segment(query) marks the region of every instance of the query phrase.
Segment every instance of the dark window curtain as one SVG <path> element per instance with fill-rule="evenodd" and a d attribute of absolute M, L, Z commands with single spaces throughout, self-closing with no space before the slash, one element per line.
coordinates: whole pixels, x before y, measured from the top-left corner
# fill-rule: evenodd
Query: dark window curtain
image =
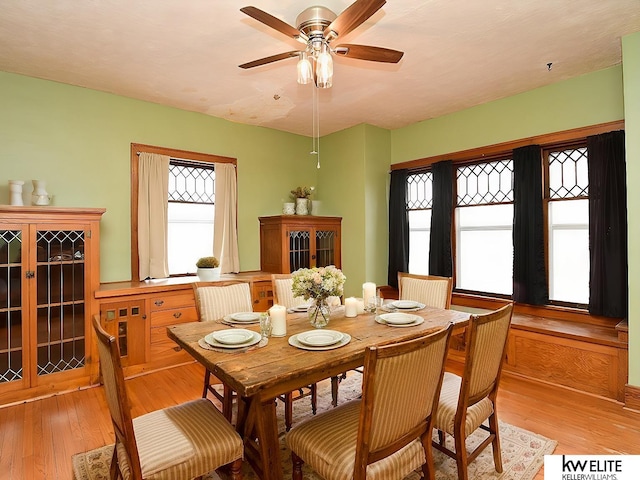
<path fill-rule="evenodd" d="M 590 314 L 619 318 L 627 317 L 628 310 L 627 217 L 626 190 L 626 175 L 624 137 L 624 130 L 587 137 L 587 146 L 589 170 L 589 237 L 590 259 L 590 291 L 589 310 Z"/>
<path fill-rule="evenodd" d="M 452 277 L 452 262 L 451 227 L 453 208 L 453 196 L 454 170 L 452 161 L 442 161 L 432 164 L 431 169 L 433 177 L 433 201 L 431 223 L 429 262 L 429 275 Z"/>
<path fill-rule="evenodd" d="M 408 173 L 406 169 L 392 171 L 390 181 L 389 216 L 389 253 L 388 276 L 388 284 L 394 288 L 398 288 L 398 283 L 397 278 L 398 272 L 407 272 L 409 260 L 409 227 L 408 216 L 406 208 L 407 194 L 407 177 Z"/>
<path fill-rule="evenodd" d="M 548 291 L 545 256 L 541 150 L 537 144 L 513 149 L 514 185 L 514 208 L 513 241 L 514 252 L 513 267 L 513 298 L 516 302 L 534 305 L 544 305 L 548 303 Z"/>

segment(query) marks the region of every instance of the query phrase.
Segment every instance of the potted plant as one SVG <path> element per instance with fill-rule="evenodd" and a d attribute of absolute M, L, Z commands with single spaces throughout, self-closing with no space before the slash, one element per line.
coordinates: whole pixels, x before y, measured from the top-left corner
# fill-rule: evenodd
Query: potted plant
<path fill-rule="evenodd" d="M 212 256 L 208 256 L 206 257 L 202 257 L 196 262 L 197 272 L 198 277 L 203 281 L 211 281 L 216 280 L 220 278 L 220 270 L 219 261 L 216 257 Z"/>
<path fill-rule="evenodd" d="M 295 189 L 290 191 L 291 197 L 295 199 L 296 203 L 296 209 L 295 213 L 299 215 L 308 215 L 308 210 L 309 198 L 313 192 L 314 187 L 298 187 Z"/>

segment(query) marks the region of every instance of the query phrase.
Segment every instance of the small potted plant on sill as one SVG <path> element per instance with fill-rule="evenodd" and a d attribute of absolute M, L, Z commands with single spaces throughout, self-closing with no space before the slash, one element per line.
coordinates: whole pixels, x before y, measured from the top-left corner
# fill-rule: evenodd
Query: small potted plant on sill
<path fill-rule="evenodd" d="M 207 257 L 201 257 L 196 263 L 197 270 L 197 274 L 201 281 L 212 281 L 216 280 L 220 278 L 220 269 L 219 262 L 217 258 L 213 256 L 209 256 Z"/>
<path fill-rule="evenodd" d="M 296 208 L 295 213 L 298 215 L 307 215 L 309 212 L 309 199 L 313 192 L 314 187 L 298 187 L 291 191 L 291 197 L 295 199 L 296 203 Z"/>

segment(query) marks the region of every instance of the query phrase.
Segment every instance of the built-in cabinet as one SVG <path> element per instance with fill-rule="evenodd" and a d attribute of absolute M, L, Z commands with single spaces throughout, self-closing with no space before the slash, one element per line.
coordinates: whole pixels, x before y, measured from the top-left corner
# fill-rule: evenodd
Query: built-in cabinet
<path fill-rule="evenodd" d="M 308 215 L 280 215 L 259 218 L 260 226 L 260 248 L 261 270 L 265 272 L 280 273 L 290 273 L 300 268 L 308 268 L 334 265 L 341 269 L 341 217 L 314 216 Z"/>
<path fill-rule="evenodd" d="M 166 335 L 167 327 L 181 323 L 198 320 L 192 283 L 199 280 L 195 276 L 138 282 L 119 282 L 103 284 L 96 293 L 96 297 L 99 302 L 100 320 L 103 327 L 117 338 L 125 374 L 130 376 L 187 362 L 192 362 L 193 358 L 183 351 Z M 250 281 L 254 311 L 264 311 L 273 305 L 273 293 L 271 285 L 270 275 L 262 272 L 243 272 L 236 274 L 221 275 L 221 281 L 232 280 Z M 97 370 L 92 381 L 98 381 Z"/>
<path fill-rule="evenodd" d="M 99 287 L 99 221 L 105 209 L 79 209 L 71 208 L 0 206 L 0 404 L 50 393 L 88 383 L 94 355 L 90 321 L 92 312 L 98 311 L 93 292 Z"/>

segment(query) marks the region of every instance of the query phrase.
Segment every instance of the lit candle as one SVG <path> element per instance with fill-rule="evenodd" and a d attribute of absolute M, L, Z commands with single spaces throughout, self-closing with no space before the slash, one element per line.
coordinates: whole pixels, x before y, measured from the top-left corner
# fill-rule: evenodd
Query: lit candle
<path fill-rule="evenodd" d="M 277 337 L 281 337 L 286 335 L 286 308 L 287 307 L 275 304 L 269 309 L 269 313 L 271 318 L 272 326 L 272 336 Z"/>
<path fill-rule="evenodd" d="M 358 300 L 353 297 L 349 297 L 345 299 L 345 316 L 348 317 L 353 317 L 357 316 L 358 310 Z"/>
<path fill-rule="evenodd" d="M 371 282 L 367 282 L 363 284 L 363 298 L 364 308 L 367 308 L 370 298 L 375 298 L 376 294 L 376 284 Z"/>

